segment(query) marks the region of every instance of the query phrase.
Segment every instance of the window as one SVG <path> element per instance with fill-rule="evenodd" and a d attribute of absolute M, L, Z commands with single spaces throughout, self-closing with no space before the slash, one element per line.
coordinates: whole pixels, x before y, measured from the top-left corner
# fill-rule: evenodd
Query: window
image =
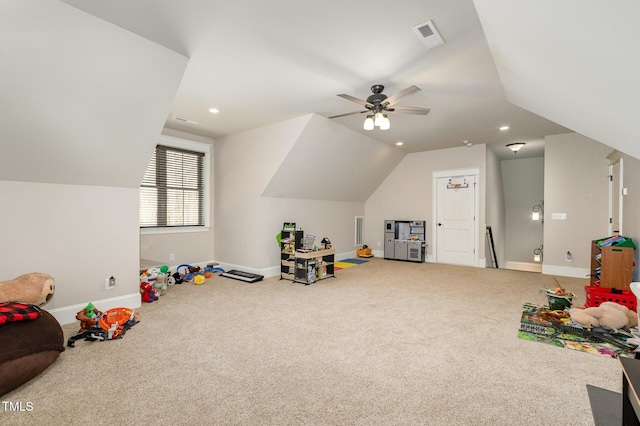
<path fill-rule="evenodd" d="M 208 197 L 206 193 L 206 184 L 208 180 L 207 153 L 202 150 L 195 150 L 163 144 L 158 144 L 155 149 L 144 176 L 140 189 L 140 228 L 166 228 L 203 227 L 207 225 Z M 177 138 L 169 138 L 164 136 L 162 142 L 174 140 L 174 145 L 181 145 L 175 143 Z"/>

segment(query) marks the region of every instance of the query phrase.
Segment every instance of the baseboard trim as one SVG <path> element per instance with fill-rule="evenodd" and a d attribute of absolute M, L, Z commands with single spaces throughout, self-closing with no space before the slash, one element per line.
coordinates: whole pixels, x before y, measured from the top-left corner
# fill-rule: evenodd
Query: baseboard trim
<path fill-rule="evenodd" d="M 95 301 L 91 301 L 98 310 L 103 311 L 118 307 L 125 307 L 134 309 L 141 307 L 141 297 L 139 292 L 136 293 Z M 77 322 L 76 315 L 78 312 L 85 308 L 87 304 L 83 303 L 49 310 L 45 308 L 61 325 Z"/>
<path fill-rule="evenodd" d="M 505 264 L 504 269 L 515 270 L 520 271 L 533 272 L 542 273 L 542 265 L 538 263 L 522 262 L 510 261 L 506 261 Z"/>
<path fill-rule="evenodd" d="M 552 265 L 546 265 L 542 264 L 542 273 L 546 275 L 553 275 L 570 277 L 579 278 L 588 278 L 590 275 L 590 270 L 585 268 L 567 267 Z"/>

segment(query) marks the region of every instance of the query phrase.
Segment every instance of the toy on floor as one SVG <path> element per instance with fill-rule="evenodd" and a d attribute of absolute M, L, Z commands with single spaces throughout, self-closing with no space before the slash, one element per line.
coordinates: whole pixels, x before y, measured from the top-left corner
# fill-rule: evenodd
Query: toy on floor
<path fill-rule="evenodd" d="M 158 300 L 158 296 L 153 288 L 153 286 L 148 282 L 144 282 L 140 284 L 141 301 L 144 303 L 151 303 L 154 301 Z"/>
<path fill-rule="evenodd" d="M 612 302 L 602 302 L 598 307 L 591 307 L 583 309 L 573 308 L 569 310 L 572 321 L 586 327 L 595 327 L 602 326 L 614 329 L 628 329 L 638 325 L 638 318 L 636 312 L 630 310 L 625 306 Z"/>
<path fill-rule="evenodd" d="M 43 306 L 49 302 L 53 296 L 55 291 L 55 282 L 52 276 L 44 273 L 26 273 L 12 280 L 6 281 L 0 281 L 0 302 L 20 302 L 34 305 Z"/>
<path fill-rule="evenodd" d="M 101 312 L 97 310 L 93 304 L 89 302 L 86 307 L 77 313 L 76 319 L 80 321 L 80 332 L 83 332 L 91 328 L 95 327 L 97 323 L 97 319 Z"/>
<path fill-rule="evenodd" d="M 76 317 L 80 320 L 81 324 L 80 331 L 75 335 L 69 338 L 67 342 L 67 347 L 74 347 L 77 340 L 83 339 L 86 341 L 97 341 L 112 340 L 122 338 L 127 330 L 139 322 L 137 314 L 134 309 L 124 308 L 113 308 L 103 312 L 97 311 L 91 302 L 83 310 L 79 311 Z"/>
<path fill-rule="evenodd" d="M 177 268 L 177 272 L 173 276 L 177 284 L 179 278 L 181 282 L 188 282 L 193 281 L 194 283 L 199 285 L 204 284 L 205 280 L 213 277 L 213 272 L 219 271 L 222 275 L 225 272 L 224 269 L 215 267 L 207 267 L 203 269 L 198 266 L 194 266 L 187 264 L 182 264 Z M 186 269 L 185 273 L 180 273 L 180 268 L 184 268 Z"/>

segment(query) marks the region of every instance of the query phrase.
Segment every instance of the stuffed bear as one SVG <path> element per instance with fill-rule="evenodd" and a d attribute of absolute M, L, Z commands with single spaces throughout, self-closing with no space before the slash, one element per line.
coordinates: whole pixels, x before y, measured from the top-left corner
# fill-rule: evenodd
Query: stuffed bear
<path fill-rule="evenodd" d="M 20 276 L 12 280 L 6 281 L 0 281 L 0 302 L 21 302 L 39 306 L 43 306 L 49 302 L 53 296 L 55 291 L 55 282 L 53 277 L 47 274 L 41 273 L 28 273 Z"/>
<path fill-rule="evenodd" d="M 569 313 L 572 321 L 577 323 L 586 327 L 593 327 L 602 326 L 614 329 L 624 328 L 628 329 L 638 325 L 638 317 L 636 312 L 630 310 L 625 306 L 612 302 L 603 302 L 597 307 L 591 307 L 583 309 L 575 308 L 570 308 Z"/>

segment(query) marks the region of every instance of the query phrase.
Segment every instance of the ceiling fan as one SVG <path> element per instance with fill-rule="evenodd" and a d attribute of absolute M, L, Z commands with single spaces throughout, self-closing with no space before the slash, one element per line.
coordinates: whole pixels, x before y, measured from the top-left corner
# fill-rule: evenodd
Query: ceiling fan
<path fill-rule="evenodd" d="M 364 130 L 372 130 L 376 125 L 382 130 L 390 129 L 390 122 L 385 112 L 396 112 L 400 113 L 426 115 L 431 111 L 427 108 L 406 106 L 394 106 L 400 99 L 410 94 L 420 91 L 421 89 L 415 86 L 411 86 L 389 97 L 383 94 L 384 86 L 378 84 L 371 87 L 372 94 L 365 100 L 360 99 L 347 94 L 337 94 L 343 98 L 349 100 L 364 106 L 366 110 L 337 115 L 328 118 L 335 118 L 364 113 L 368 113 L 364 123 Z"/>

